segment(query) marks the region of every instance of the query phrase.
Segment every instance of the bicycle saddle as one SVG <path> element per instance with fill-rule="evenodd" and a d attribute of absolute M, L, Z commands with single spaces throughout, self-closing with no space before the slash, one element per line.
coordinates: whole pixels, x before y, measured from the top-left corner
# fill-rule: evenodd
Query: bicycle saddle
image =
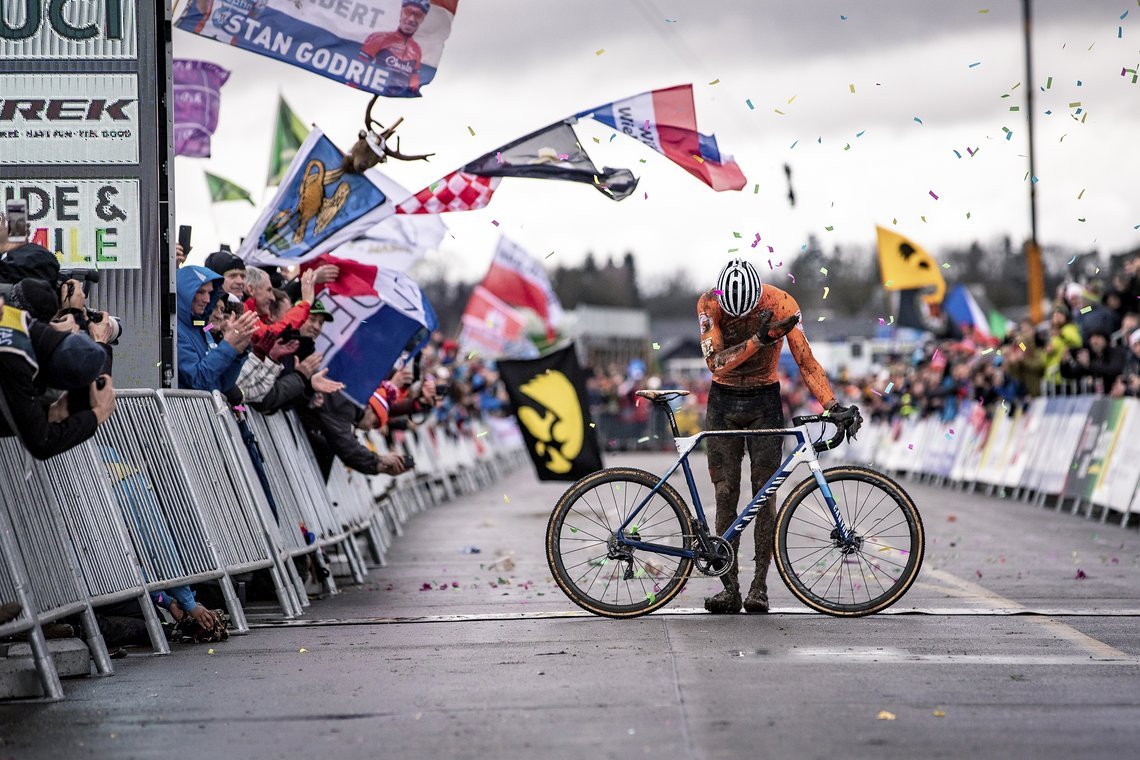
<path fill-rule="evenodd" d="M 665 389 L 663 390 L 640 390 L 636 391 L 636 395 L 647 399 L 651 401 L 668 401 L 678 397 L 689 395 L 691 391 L 679 389 Z"/>

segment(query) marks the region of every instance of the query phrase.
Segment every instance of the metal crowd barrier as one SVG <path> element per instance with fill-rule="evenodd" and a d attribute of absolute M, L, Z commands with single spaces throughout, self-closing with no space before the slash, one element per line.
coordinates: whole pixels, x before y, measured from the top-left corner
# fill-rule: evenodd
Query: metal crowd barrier
<path fill-rule="evenodd" d="M 494 479 L 530 462 L 518 435 L 500 444 L 487 426 L 472 421 L 464 431 L 432 419 L 404 435 L 397 448 L 416 457 L 417 469 L 397 477 L 361 475 L 335 461 L 328 483 L 322 482 L 313 452 L 295 414 L 246 415 L 256 437 L 278 513 L 275 517 L 233 413 L 220 394 L 180 391 L 118 390 L 116 411 L 90 441 L 44 463 L 32 461 L 15 439 L 0 439 L 0 521 L 0 601 L 20 604 L 20 615 L 0 627 L 0 638 L 18 635 L 28 638 L 45 698 L 60 699 L 64 694 L 40 625 L 79 613 L 98 674 L 109 675 L 113 669 L 95 617 L 94 607 L 137 598 L 156 654 L 170 652 L 148 592 L 195 583 L 217 580 L 236 629 L 246 633 L 249 627 L 232 585 L 232 576 L 257 570 L 270 572 L 283 617 L 297 616 L 310 601 L 293 560 L 309 554 L 327 572 L 322 549 L 340 552 L 358 583 L 368 571 L 355 537 L 364 537 L 373 562 L 382 566 L 391 544 L 412 514 L 488 485 Z M 361 436 L 375 451 L 387 452 L 387 442 L 375 433 Z M 329 594 L 337 591 L 331 572 L 322 579 Z"/>
<path fill-rule="evenodd" d="M 154 590 L 207 581 L 218 581 L 229 613 L 239 634 L 248 632 L 248 626 L 224 563 L 220 557 L 200 506 L 204 500 L 201 487 L 193 481 L 188 469 L 190 456 L 174 433 L 163 411 L 157 392 L 149 390 L 116 391 L 116 411 L 97 431 L 95 439 L 111 475 L 113 490 L 134 541 L 149 589 Z"/>
<path fill-rule="evenodd" d="M 1135 523 L 1140 513 L 1140 403 L 1137 399 L 1063 394 L 1038 397 L 1024 406 L 1010 407 L 1000 404 L 988 409 L 968 401 L 952 420 L 910 418 L 866 425 L 857 446 L 845 447 L 832 456 L 857 459 L 916 481 L 971 492 L 978 490 L 1105 521 L 1113 518 L 1123 527 Z"/>
<path fill-rule="evenodd" d="M 201 498 L 200 504 L 227 572 L 232 576 L 263 569 L 269 570 L 282 613 L 288 618 L 300 613 L 301 607 L 295 586 L 286 586 L 283 579 L 291 578 L 285 566 L 286 555 L 263 492 L 258 496 L 260 485 L 245 476 L 253 470 L 232 413 L 222 397 L 205 392 L 164 390 L 158 393 L 163 410 L 185 441 L 184 461 Z"/>

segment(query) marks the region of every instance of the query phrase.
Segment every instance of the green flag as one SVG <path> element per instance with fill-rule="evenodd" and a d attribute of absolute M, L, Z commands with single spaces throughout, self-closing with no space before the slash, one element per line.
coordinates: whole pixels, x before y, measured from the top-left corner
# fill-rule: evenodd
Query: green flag
<path fill-rule="evenodd" d="M 224 201 L 243 200 L 247 201 L 252 205 L 256 205 L 249 192 L 227 179 L 205 172 L 205 176 L 207 181 L 212 202 L 216 203 Z"/>
<path fill-rule="evenodd" d="M 290 109 L 283 97 L 279 97 L 278 110 L 270 162 L 269 176 L 267 186 L 276 186 L 280 184 L 298 150 L 308 135 L 309 131 L 304 124 Z"/>
<path fill-rule="evenodd" d="M 999 340 L 1004 340 L 1007 335 L 1014 325 L 1014 323 L 999 312 L 995 310 L 991 310 L 988 315 L 988 322 L 991 335 Z"/>

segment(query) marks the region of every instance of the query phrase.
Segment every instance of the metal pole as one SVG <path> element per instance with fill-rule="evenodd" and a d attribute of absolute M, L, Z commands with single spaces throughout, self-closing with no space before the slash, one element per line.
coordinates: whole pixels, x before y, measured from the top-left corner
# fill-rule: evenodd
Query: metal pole
<path fill-rule="evenodd" d="M 155 69 L 158 110 L 157 118 L 159 155 L 158 168 L 160 252 L 159 258 L 160 296 L 160 338 L 161 387 L 169 388 L 174 386 L 177 371 L 175 346 L 176 306 L 177 302 L 175 284 L 176 264 L 171 234 L 174 222 L 173 129 L 172 77 L 173 67 L 172 40 L 172 8 L 170 2 L 163 2 L 156 20 Z"/>
<path fill-rule="evenodd" d="M 1037 214 L 1035 189 L 1036 181 L 1034 155 L 1034 96 L 1035 84 L 1032 71 L 1032 26 L 1030 0 L 1022 0 L 1024 37 L 1025 41 L 1026 99 L 1026 111 L 1028 126 L 1029 184 L 1030 218 L 1031 225 L 1030 236 L 1025 248 L 1028 288 L 1027 294 L 1030 317 L 1036 324 L 1044 319 L 1042 304 L 1044 297 L 1044 274 L 1037 234 Z"/>

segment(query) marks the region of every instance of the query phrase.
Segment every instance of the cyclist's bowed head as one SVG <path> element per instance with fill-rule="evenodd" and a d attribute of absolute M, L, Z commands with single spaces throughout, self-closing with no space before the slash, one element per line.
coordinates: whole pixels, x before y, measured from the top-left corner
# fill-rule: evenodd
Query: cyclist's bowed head
<path fill-rule="evenodd" d="M 856 406 L 843 407 L 836 401 L 826 374 L 813 355 L 803 330 L 801 310 L 792 296 L 776 286 L 764 284 L 756 267 L 740 257 L 725 264 L 714 287 L 700 296 L 697 306 L 702 353 L 713 376 L 707 407 L 706 430 L 781 428 L 784 424 L 777 371 L 780 352 L 785 339 L 809 389 L 835 422 L 844 427 L 851 438 L 862 423 Z M 716 532 L 722 536 L 737 516 L 740 477 L 744 451 L 748 449 L 753 493 L 758 493 L 781 463 L 781 438 L 769 437 L 709 437 L 708 441 L 708 467 L 716 492 Z M 763 502 L 755 519 L 756 573 L 743 606 L 749 612 L 768 612 L 766 577 L 772 554 L 775 506 L 770 499 Z M 706 609 L 715 613 L 738 613 L 742 605 L 736 564 L 722 579 L 726 590 L 705 600 Z"/>

